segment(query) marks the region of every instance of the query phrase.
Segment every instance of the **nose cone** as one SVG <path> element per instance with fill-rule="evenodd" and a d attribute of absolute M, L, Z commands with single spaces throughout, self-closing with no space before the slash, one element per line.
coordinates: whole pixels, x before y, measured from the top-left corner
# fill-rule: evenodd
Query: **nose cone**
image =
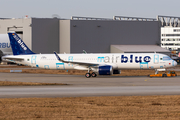
<path fill-rule="evenodd" d="M 178 65 L 177 64 L 177 62 L 176 61 L 172 61 L 174 62 L 174 66 Z"/>

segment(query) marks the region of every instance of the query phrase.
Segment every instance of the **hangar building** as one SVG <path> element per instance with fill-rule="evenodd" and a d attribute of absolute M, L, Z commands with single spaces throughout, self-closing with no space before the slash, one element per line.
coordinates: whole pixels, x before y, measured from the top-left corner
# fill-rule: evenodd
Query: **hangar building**
<path fill-rule="evenodd" d="M 15 31 L 23 40 L 32 51 L 36 53 L 53 53 L 54 50 L 60 53 L 82 53 L 84 49 L 89 53 L 110 53 L 113 45 L 160 45 L 160 36 L 161 22 L 155 19 L 143 18 L 132 18 L 120 17 L 116 16 L 112 19 L 97 18 L 77 17 L 73 17 L 70 19 L 46 18 L 33 18 L 11 19 L 0 19 L 0 34 L 4 34 L 10 31 Z M 158 52 L 162 52 L 161 50 Z"/>
<path fill-rule="evenodd" d="M 22 19 L 0 19 L 0 34 L 4 34 L 10 32 L 10 31 L 14 31 L 20 36 L 30 49 L 36 53 L 49 53 L 55 51 L 59 51 L 59 21 L 58 19 L 54 19 L 30 18 L 24 18 Z"/>
<path fill-rule="evenodd" d="M 175 50 L 180 51 L 180 17 L 166 16 L 159 16 L 156 18 L 160 21 L 161 21 L 161 47 L 164 48 L 171 50 Z"/>

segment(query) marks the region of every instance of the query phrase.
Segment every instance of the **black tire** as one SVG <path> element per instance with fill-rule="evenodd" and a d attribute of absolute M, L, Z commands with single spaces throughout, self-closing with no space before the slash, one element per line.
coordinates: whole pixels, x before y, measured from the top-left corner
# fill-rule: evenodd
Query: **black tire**
<path fill-rule="evenodd" d="M 167 77 L 167 74 L 163 74 L 162 77 Z"/>
<path fill-rule="evenodd" d="M 91 75 L 92 77 L 96 77 L 97 75 L 94 71 Z"/>
<path fill-rule="evenodd" d="M 91 76 L 91 74 L 90 73 L 86 73 L 85 76 L 86 78 L 90 78 Z"/>

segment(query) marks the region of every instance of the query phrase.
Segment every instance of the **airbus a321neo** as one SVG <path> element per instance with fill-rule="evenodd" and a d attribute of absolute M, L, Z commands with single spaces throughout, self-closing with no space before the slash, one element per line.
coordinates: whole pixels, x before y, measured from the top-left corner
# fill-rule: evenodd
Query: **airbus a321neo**
<path fill-rule="evenodd" d="M 18 35 L 15 33 L 8 33 L 10 40 L 11 47 L 13 52 L 13 55 L 7 55 L 2 57 L 3 60 L 14 62 L 16 63 L 30 66 L 35 67 L 47 69 L 68 70 L 84 70 L 89 71 L 84 75 L 88 78 L 91 77 L 95 77 L 98 75 L 107 75 L 120 74 L 120 70 L 125 69 L 164 69 L 168 67 L 176 66 L 177 62 L 173 60 L 168 56 L 163 54 L 151 53 L 118 53 L 96 54 L 57 54 L 55 51 L 54 54 L 37 54 L 31 51 Z"/>

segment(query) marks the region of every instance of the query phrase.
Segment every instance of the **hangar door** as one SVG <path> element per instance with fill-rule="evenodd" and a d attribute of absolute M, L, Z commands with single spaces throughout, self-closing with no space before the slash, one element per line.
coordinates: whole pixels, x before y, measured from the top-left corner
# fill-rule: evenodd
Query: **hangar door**
<path fill-rule="evenodd" d="M 12 27 L 8 27 L 8 31 L 6 32 L 16 32 L 19 37 L 23 40 L 23 27 L 18 27 L 14 26 Z"/>

